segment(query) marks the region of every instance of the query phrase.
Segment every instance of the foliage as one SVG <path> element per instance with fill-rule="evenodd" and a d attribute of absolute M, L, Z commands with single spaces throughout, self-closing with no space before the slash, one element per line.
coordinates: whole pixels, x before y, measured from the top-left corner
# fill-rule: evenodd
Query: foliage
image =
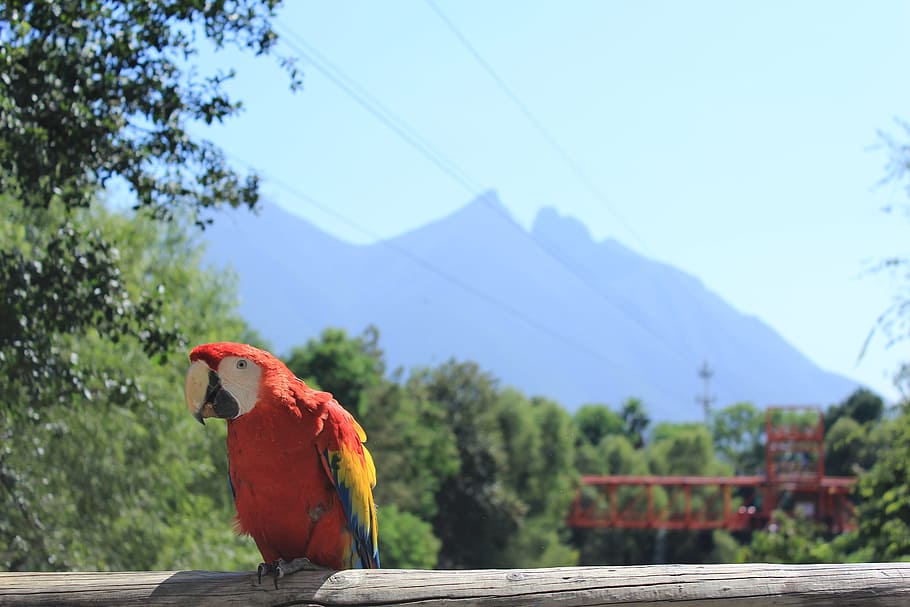
<path fill-rule="evenodd" d="M 884 410 L 884 402 L 879 396 L 866 389 L 862 388 L 857 390 L 841 403 L 829 407 L 825 414 L 825 472 L 830 475 L 857 475 L 869 469 L 875 462 L 880 441 L 880 434 L 883 428 L 880 424 Z"/>
<path fill-rule="evenodd" d="M 516 563 L 535 566 L 575 563 L 576 554 L 566 543 L 565 515 L 572 496 L 571 488 L 575 435 L 569 416 L 555 404 L 541 399 L 528 400 L 513 390 L 500 391 L 492 378 L 474 364 L 451 361 L 437 368 L 416 370 L 408 382 L 408 389 L 421 400 L 434 403 L 444 415 L 444 423 L 452 432 L 457 450 L 458 473 L 445 479 L 436 495 L 437 512 L 432 519 L 435 534 L 443 541 L 438 565 L 448 568 L 512 566 Z"/>
<path fill-rule="evenodd" d="M 380 536 L 380 550 L 382 566 L 386 568 L 407 568 L 428 569 L 435 566 L 441 543 L 433 534 L 432 525 L 413 514 L 401 511 L 393 504 L 378 509 Z"/>
<path fill-rule="evenodd" d="M 185 343 L 219 339 L 256 340 L 234 313 L 233 290 L 220 274 L 201 270 L 199 255 L 184 226 L 189 222 L 204 223 L 203 210 L 220 206 L 253 206 L 259 193 L 256 176 L 239 176 L 211 143 L 188 134 L 193 122 L 221 122 L 240 108 L 224 91 L 230 72 L 200 76 L 190 61 L 202 43 L 238 45 L 256 53 L 269 53 L 276 39 L 270 23 L 278 0 L 174 1 L 156 4 L 129 0 L 92 2 L 38 0 L 0 3 L 0 201 L 7 212 L 0 219 L 0 511 L 0 566 L 19 569 L 131 569 L 249 565 L 251 542 L 235 537 L 227 524 L 233 511 L 226 485 L 226 463 L 217 433 L 201 433 L 186 416 L 173 389 L 183 381 Z M 141 213 L 131 218 L 107 213 L 98 201 L 102 187 L 118 181 L 128 186 Z M 206 513 L 213 525 L 199 524 L 199 512 Z"/>
<path fill-rule="evenodd" d="M 633 565 L 648 564 L 654 562 L 656 539 L 655 531 L 648 530 L 587 529 L 577 529 L 572 531 L 572 542 L 579 550 L 578 564 L 583 566 L 598 565 Z"/>
<path fill-rule="evenodd" d="M 190 61 L 204 42 L 216 46 L 235 45 L 255 53 L 270 53 L 277 38 L 270 25 L 278 0 L 244 0 L 147 2 L 135 0 L 93 2 L 40 0 L 29 2 L 19 0 L 0 4 L 0 193 L 14 215 L 12 235 L 0 243 L 0 371 L 16 375 L 15 383 L 30 392 L 57 392 L 61 399 L 76 398 L 87 390 L 84 378 L 95 372 L 57 346 L 67 335 L 91 330 L 110 342 L 139 340 L 139 348 L 161 363 L 169 351 L 182 348 L 182 331 L 163 317 L 168 285 L 129 282 L 119 248 L 107 235 L 83 223 L 76 212 L 95 204 L 102 187 L 118 181 L 127 184 L 137 204 L 153 218 L 203 222 L 203 210 L 224 205 L 253 206 L 259 194 L 256 175 L 243 177 L 229 167 L 221 151 L 207 141 L 189 135 L 193 122 L 221 122 L 236 113 L 240 106 L 225 93 L 224 85 L 232 76 L 231 72 L 201 76 Z"/>
<path fill-rule="evenodd" d="M 857 559 L 849 554 L 856 539 L 854 535 L 846 534 L 832 538 L 823 526 L 811 520 L 777 511 L 773 516 L 773 522 L 767 530 L 753 534 L 750 544 L 739 551 L 738 560 L 746 562 L 793 563 L 798 564 L 825 563 L 837 563 Z"/>
<path fill-rule="evenodd" d="M 180 344 L 178 327 L 164 315 L 166 289 L 163 282 L 133 281 L 122 258 L 127 252 L 98 226 L 87 220 L 85 213 L 67 214 L 60 204 L 47 209 L 30 209 L 6 197 L 3 201 L 6 212 L 0 226 L 3 242 L 0 249 L 0 368 L 11 384 L 43 397 L 57 396 L 63 402 L 70 394 L 83 395 L 90 389 L 86 384 L 86 377 L 97 372 L 67 348 L 60 347 L 70 335 L 88 332 L 139 340 L 141 349 L 149 356 L 164 358 L 171 347 Z"/>
<path fill-rule="evenodd" d="M 375 493 L 380 513 L 385 565 L 419 562 L 421 566 L 433 566 L 438 553 L 442 566 L 538 566 L 574 563 L 578 555 L 568 544 L 564 520 L 572 498 L 575 433 L 571 419 L 558 404 L 542 399 L 528 399 L 514 390 L 499 390 L 494 381 L 472 364 L 451 362 L 436 369 L 416 370 L 404 384 L 381 376 L 386 366 L 375 328 L 358 337 L 349 337 L 344 330 L 331 329 L 292 352 L 288 364 L 299 376 L 314 377 L 321 387 L 356 402 L 363 413 L 359 416 L 370 437 L 368 443 L 380 473 Z M 419 550 L 407 544 L 419 536 L 426 542 Z M 423 521 L 432 522 L 429 533 Z"/>
<path fill-rule="evenodd" d="M 574 564 L 578 559 L 577 551 L 567 544 L 568 532 L 565 526 L 566 514 L 573 498 L 573 489 L 576 479 L 573 473 L 575 433 L 571 418 L 557 403 L 540 398 L 526 399 L 518 391 L 506 390 L 501 393 L 497 403 L 497 415 L 506 450 L 507 466 L 503 479 L 525 505 L 523 516 L 516 534 L 509 539 L 500 556 L 500 566 L 521 567 L 539 567 Z"/>
<path fill-rule="evenodd" d="M 629 398 L 623 403 L 620 413 L 624 426 L 624 433 L 630 440 L 636 449 L 644 447 L 644 439 L 645 433 L 651 421 L 645 410 L 644 405 L 640 399 L 634 398 Z"/>
<path fill-rule="evenodd" d="M 910 259 L 906 255 L 896 254 L 880 261 L 873 271 L 889 273 L 895 282 L 896 291 L 892 302 L 878 318 L 875 325 L 869 334 L 863 347 L 862 355 L 876 334 L 880 334 L 886 341 L 886 345 L 890 347 L 910 338 Z M 889 153 L 889 158 L 885 180 L 902 183 L 908 196 L 910 196 L 910 123 L 900 122 L 903 133 L 898 138 L 885 133 L 879 133 Z M 906 218 L 910 217 L 910 202 L 899 205 L 888 206 L 885 210 L 890 213 L 900 213 Z M 897 381 L 901 381 L 902 374 L 907 370 L 903 368 L 898 373 Z"/>
<path fill-rule="evenodd" d="M 850 418 L 861 424 L 867 424 L 881 420 L 885 407 L 884 402 L 880 396 L 865 388 L 858 388 L 843 402 L 829 407 L 825 413 L 824 420 L 826 430 L 832 428 L 837 421 L 844 417 Z"/>
<path fill-rule="evenodd" d="M 876 456 L 875 452 L 869 449 L 868 437 L 868 428 L 850 417 L 841 417 L 827 430 L 825 438 L 825 470 L 827 474 L 834 476 L 851 476 L 861 472 L 871 464 Z"/>
<path fill-rule="evenodd" d="M 226 0 L 202 3 L 188 0 L 152 3 L 136 0 L 94 2 L 40 0 L 31 2 L 20 1 L 4 2 L 0 8 L 2 56 L 0 91 L 4 135 L 0 144 L 0 187 L 30 207 L 44 208 L 55 199 L 70 207 L 89 206 L 98 187 L 115 177 L 124 179 L 136 195 L 138 205 L 151 208 L 155 217 L 167 217 L 177 208 L 199 209 L 224 204 L 253 206 L 259 191 L 255 176 L 244 179 L 226 165 L 223 154 L 209 142 L 193 138 L 186 128 L 190 122 L 222 122 L 241 108 L 223 89 L 233 74 L 227 71 L 202 77 L 188 62 L 198 51 L 200 36 L 219 47 L 230 43 L 258 54 L 271 51 L 277 37 L 270 24 L 280 0 Z"/>
<path fill-rule="evenodd" d="M 742 549 L 741 544 L 733 534 L 724 530 L 715 530 L 711 535 L 712 550 L 704 562 L 713 563 L 734 563 L 739 561 Z"/>
<path fill-rule="evenodd" d="M 659 475 L 688 475 L 725 476 L 733 473 L 728 464 L 722 463 L 715 457 L 712 438 L 709 429 L 702 423 L 677 424 L 661 423 L 654 428 L 647 453 L 651 473 Z M 714 542 L 715 534 L 709 531 L 686 532 L 670 530 L 667 534 L 663 544 L 656 547 L 658 562 L 710 562 L 716 549 Z M 722 503 L 715 492 L 708 488 L 692 488 L 691 497 L 692 510 L 699 510 L 712 508 L 721 509 Z M 685 496 L 680 490 L 674 490 L 664 498 L 670 512 L 683 513 L 685 508 Z"/>
<path fill-rule="evenodd" d="M 858 492 L 862 500 L 859 508 L 859 534 L 875 560 L 910 560 L 910 413 L 905 406 L 904 411 L 894 420 L 885 424 L 877 442 L 877 456 L 874 465 L 859 479 Z"/>
<path fill-rule="evenodd" d="M 827 529 L 808 520 L 781 512 L 774 512 L 774 521 L 768 529 L 756 532 L 738 556 L 738 560 L 798 563 L 822 563 L 852 561 L 891 560 L 910 557 L 910 544 L 906 539 L 910 530 L 903 522 L 910 513 L 910 500 L 903 499 L 909 477 L 906 468 L 906 458 L 910 449 L 910 440 L 901 440 L 901 435 L 910 425 L 905 416 L 891 422 L 883 419 L 884 406 L 880 397 L 864 389 L 859 389 L 826 411 L 825 455 L 827 473 L 833 475 L 859 475 L 859 481 L 855 497 L 858 502 L 858 531 L 831 537 Z"/>
<path fill-rule="evenodd" d="M 418 395 L 440 407 L 454 436 L 458 451 L 459 473 L 446 479 L 436 497 L 437 513 L 433 520 L 434 532 L 443 541 L 439 564 L 444 568 L 485 567 L 495 566 L 500 549 L 518 529 L 524 506 L 519 499 L 500 479 L 506 465 L 506 454 L 494 410 L 497 397 L 496 383 L 490 376 L 471 363 L 460 364 L 453 361 L 432 370 L 421 370 L 414 373 L 409 383 Z"/>
<path fill-rule="evenodd" d="M 765 433 L 765 413 L 750 402 L 742 402 L 728 406 L 713 413 L 711 417 L 711 429 L 714 447 L 722 459 L 732 465 L 736 474 L 743 475 L 759 474 L 764 468 L 765 451 L 764 447 Z"/>
<path fill-rule="evenodd" d="M 407 388 L 392 382 L 371 390 L 367 398 L 370 404 L 369 413 L 361 419 L 369 431 L 369 446 L 379 469 L 385 471 L 376 489 L 378 504 L 394 504 L 404 511 L 414 514 L 428 521 L 437 513 L 436 496 L 445 480 L 458 473 L 459 465 L 454 435 L 444 421 L 443 413 L 432 403 L 415 395 Z"/>
<path fill-rule="evenodd" d="M 115 344 L 91 326 L 72 331 L 47 336 L 49 344 L 80 373 L 81 389 L 74 393 L 60 387 L 67 377 L 48 377 L 45 390 L 33 391 L 14 374 L 0 374 L 0 511 L 0 567 L 7 569 L 169 569 L 187 567 L 248 567 L 255 562 L 255 549 L 249 541 L 234 535 L 229 524 L 234 511 L 228 490 L 223 431 L 202 432 L 183 408 L 179 391 L 185 369 L 185 350 L 167 349 L 167 363 L 157 365 L 144 354 L 140 336 L 124 336 Z M 96 208 L 71 216 L 80 232 L 95 232 L 120 251 L 119 266 L 123 283 L 143 290 L 167 283 L 169 296 L 162 299 L 161 316 L 180 320 L 180 329 L 195 341 L 250 337 L 234 313 L 233 289 L 223 276 L 199 269 L 200 251 L 191 244 L 191 236 L 176 224 L 165 226 L 139 215 L 132 219 Z M 4 232 L 17 232 L 16 221 L 28 216 L 14 214 L 1 220 Z"/>
<path fill-rule="evenodd" d="M 642 436 L 650 420 L 641 401 L 630 399 L 624 404 L 621 415 L 627 421 L 616 426 L 609 414 L 592 405 L 584 408 L 573 418 L 579 430 L 577 464 L 579 472 L 587 474 L 640 475 L 721 475 L 730 473 L 729 467 L 716 457 L 710 431 L 701 423 L 682 424 L 660 423 L 651 431 L 649 441 L 645 444 Z M 735 553 L 736 540 L 726 532 L 646 530 L 581 529 L 572 531 L 572 543 L 579 549 L 579 562 L 583 564 L 639 564 L 655 562 L 716 562 L 732 558 Z M 685 502 L 681 491 L 654 487 L 651 495 L 654 511 L 682 512 Z M 645 489 L 621 486 L 616 492 L 615 507 L 620 510 L 642 508 L 646 500 Z M 692 508 L 699 509 L 714 503 L 719 508 L 717 496 L 706 489 L 696 488 L 691 492 Z M 611 506 L 599 492 L 586 489 L 581 494 L 585 504 L 601 510 L 608 510 Z M 604 433 L 600 428 L 611 428 L 611 433 Z M 594 445 L 588 437 L 598 438 Z"/>
<path fill-rule="evenodd" d="M 343 329 L 328 328 L 323 331 L 319 339 L 312 339 L 305 346 L 294 348 L 285 362 L 295 374 L 314 387 L 331 391 L 337 400 L 358 418 L 367 412 L 367 402 L 364 398 L 368 390 L 381 384 L 385 371 L 385 365 L 378 344 L 378 330 L 371 326 L 366 329 L 361 336 L 351 339 Z"/>
<path fill-rule="evenodd" d="M 643 452 L 638 450 L 635 445 L 643 446 L 643 433 L 649 421 L 642 402 L 636 399 L 629 399 L 620 413 L 611 410 L 607 405 L 591 404 L 581 407 L 575 414 L 573 419 L 576 429 L 576 467 L 579 473 L 599 475 L 612 474 L 647 474 L 647 461 Z"/>
<path fill-rule="evenodd" d="M 605 405 L 589 404 L 581 407 L 574 413 L 574 421 L 579 433 L 579 439 L 590 445 L 597 445 L 605 436 L 622 433 L 625 428 L 625 420 L 618 414 Z"/>
<path fill-rule="evenodd" d="M 580 474 L 607 475 L 648 475 L 647 454 L 641 449 L 636 449 L 632 441 L 643 443 L 642 432 L 646 426 L 642 421 L 647 417 L 639 400 L 636 404 L 626 407 L 626 413 L 635 413 L 624 420 L 620 414 L 611 410 L 605 405 L 587 405 L 578 410 L 573 420 L 577 427 L 576 467 Z M 637 564 L 651 562 L 654 553 L 655 537 L 652 531 L 598 529 L 577 529 L 572 531 L 572 544 L 579 550 L 578 562 L 583 565 L 604 564 Z M 632 507 L 634 502 L 641 499 L 640 492 L 622 488 L 617 495 L 617 504 L 620 509 Z M 582 488 L 582 496 L 586 504 L 595 503 L 601 510 L 609 507 L 597 492 Z M 629 422 L 634 417 L 637 421 Z"/>
<path fill-rule="evenodd" d="M 595 453 L 596 461 L 600 462 L 602 467 L 598 472 L 602 474 L 635 475 L 648 475 L 648 458 L 646 453 L 635 449 L 627 437 L 622 435 L 612 435 L 604 438 L 597 447 Z"/>
<path fill-rule="evenodd" d="M 910 363 L 904 362 L 896 372 L 894 382 L 905 398 L 895 419 L 881 421 L 883 403 L 872 394 L 858 392 L 840 407 L 832 409 L 831 413 L 843 416 L 829 432 L 834 447 L 841 450 L 840 456 L 861 472 L 856 494 L 860 497 L 859 509 L 858 552 L 870 560 L 910 560 L 910 454 L 910 404 L 909 393 Z M 893 302 L 878 318 L 863 347 L 863 353 L 876 332 L 884 337 L 889 347 L 910 338 L 910 258 L 895 255 L 881 261 L 876 270 L 890 273 L 897 287 Z M 903 182 L 910 196 L 910 123 L 901 123 L 903 139 L 881 134 L 890 154 L 886 181 Z M 887 212 L 900 212 L 910 218 L 910 204 L 905 203 L 887 208 Z M 857 424 L 839 423 L 845 417 L 854 420 Z"/>
<path fill-rule="evenodd" d="M 729 467 L 718 461 L 715 457 L 712 438 L 708 429 L 704 424 L 698 423 L 679 424 L 661 423 L 653 431 L 652 442 L 648 450 L 650 472 L 659 475 L 725 475 L 731 472 Z"/>

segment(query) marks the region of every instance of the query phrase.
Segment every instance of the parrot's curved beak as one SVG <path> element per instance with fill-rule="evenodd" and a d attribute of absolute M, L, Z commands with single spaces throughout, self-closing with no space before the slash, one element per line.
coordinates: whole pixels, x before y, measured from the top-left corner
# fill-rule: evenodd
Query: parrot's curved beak
<path fill-rule="evenodd" d="M 204 418 L 213 417 L 232 419 L 238 416 L 240 411 L 238 403 L 234 396 L 223 387 L 219 375 L 200 359 L 192 363 L 187 373 L 184 392 L 186 405 L 197 421 L 204 425 Z"/>

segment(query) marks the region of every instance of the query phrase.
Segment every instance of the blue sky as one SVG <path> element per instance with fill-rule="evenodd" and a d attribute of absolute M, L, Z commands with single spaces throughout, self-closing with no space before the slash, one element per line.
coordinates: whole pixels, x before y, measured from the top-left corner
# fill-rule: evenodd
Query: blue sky
<path fill-rule="evenodd" d="M 893 398 L 889 378 L 899 360 L 907 360 L 907 347 L 885 351 L 883 340 L 874 341 L 865 359 L 856 361 L 864 339 L 896 289 L 886 278 L 865 272 L 879 258 L 907 251 L 908 221 L 882 213 L 881 206 L 908 200 L 898 184 L 880 185 L 887 159 L 876 132 L 900 133 L 894 118 L 910 119 L 910 81 L 906 77 L 910 46 L 910 2 L 798 2 L 506 1 L 496 2 L 435 0 L 443 12 L 602 193 L 595 196 L 476 61 L 424 0 L 314 2 L 293 0 L 280 12 L 278 27 L 309 44 L 405 123 L 464 176 L 459 180 L 443 172 L 319 72 L 311 60 L 302 59 L 304 90 L 292 95 L 276 62 L 227 51 L 203 58 L 203 70 L 234 65 L 239 75 L 229 88 L 247 106 L 243 115 L 205 133 L 231 154 L 265 172 L 264 196 L 345 240 L 359 242 L 396 235 L 449 214 L 486 189 L 495 189 L 516 220 L 528 227 L 541 206 L 552 206 L 585 222 L 596 238 L 615 238 L 636 251 L 690 272 L 741 311 L 761 318 L 822 367 L 854 377 Z M 286 182 L 368 230 L 369 236 L 276 184 Z"/>

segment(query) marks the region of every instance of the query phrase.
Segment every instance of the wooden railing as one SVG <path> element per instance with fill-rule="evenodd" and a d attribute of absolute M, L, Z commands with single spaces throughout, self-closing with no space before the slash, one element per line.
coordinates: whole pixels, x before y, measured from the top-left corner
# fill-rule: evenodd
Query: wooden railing
<path fill-rule="evenodd" d="M 55 573 L 0 573 L 0 606 L 86 606 L 103 607 L 111 605 L 187 606 L 246 605 L 262 606 L 317 605 L 454 607 L 495 606 L 587 607 L 597 605 L 657 605 L 661 603 L 681 603 L 687 606 L 853 605 L 910 606 L 910 563 L 882 564 L 790 565 L 747 564 L 743 565 L 667 565 L 615 567 L 579 567 L 517 570 L 431 571 L 407 570 L 351 570 L 336 572 L 300 572 L 281 579 L 277 588 L 270 577 L 258 585 L 255 574 L 199 571 L 108 573 L 89 572 Z"/>

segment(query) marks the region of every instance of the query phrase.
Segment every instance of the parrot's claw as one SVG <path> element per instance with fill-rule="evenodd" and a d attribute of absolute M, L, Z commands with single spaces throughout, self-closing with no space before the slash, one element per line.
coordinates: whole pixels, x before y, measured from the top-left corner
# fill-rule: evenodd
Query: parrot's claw
<path fill-rule="evenodd" d="M 258 567 L 258 582 L 261 586 L 263 575 L 274 575 L 274 580 L 275 588 L 278 589 L 278 580 L 286 575 L 304 570 L 318 571 L 327 569 L 313 563 L 308 558 L 302 557 L 298 557 L 289 562 L 281 558 L 269 563 L 260 563 Z"/>

